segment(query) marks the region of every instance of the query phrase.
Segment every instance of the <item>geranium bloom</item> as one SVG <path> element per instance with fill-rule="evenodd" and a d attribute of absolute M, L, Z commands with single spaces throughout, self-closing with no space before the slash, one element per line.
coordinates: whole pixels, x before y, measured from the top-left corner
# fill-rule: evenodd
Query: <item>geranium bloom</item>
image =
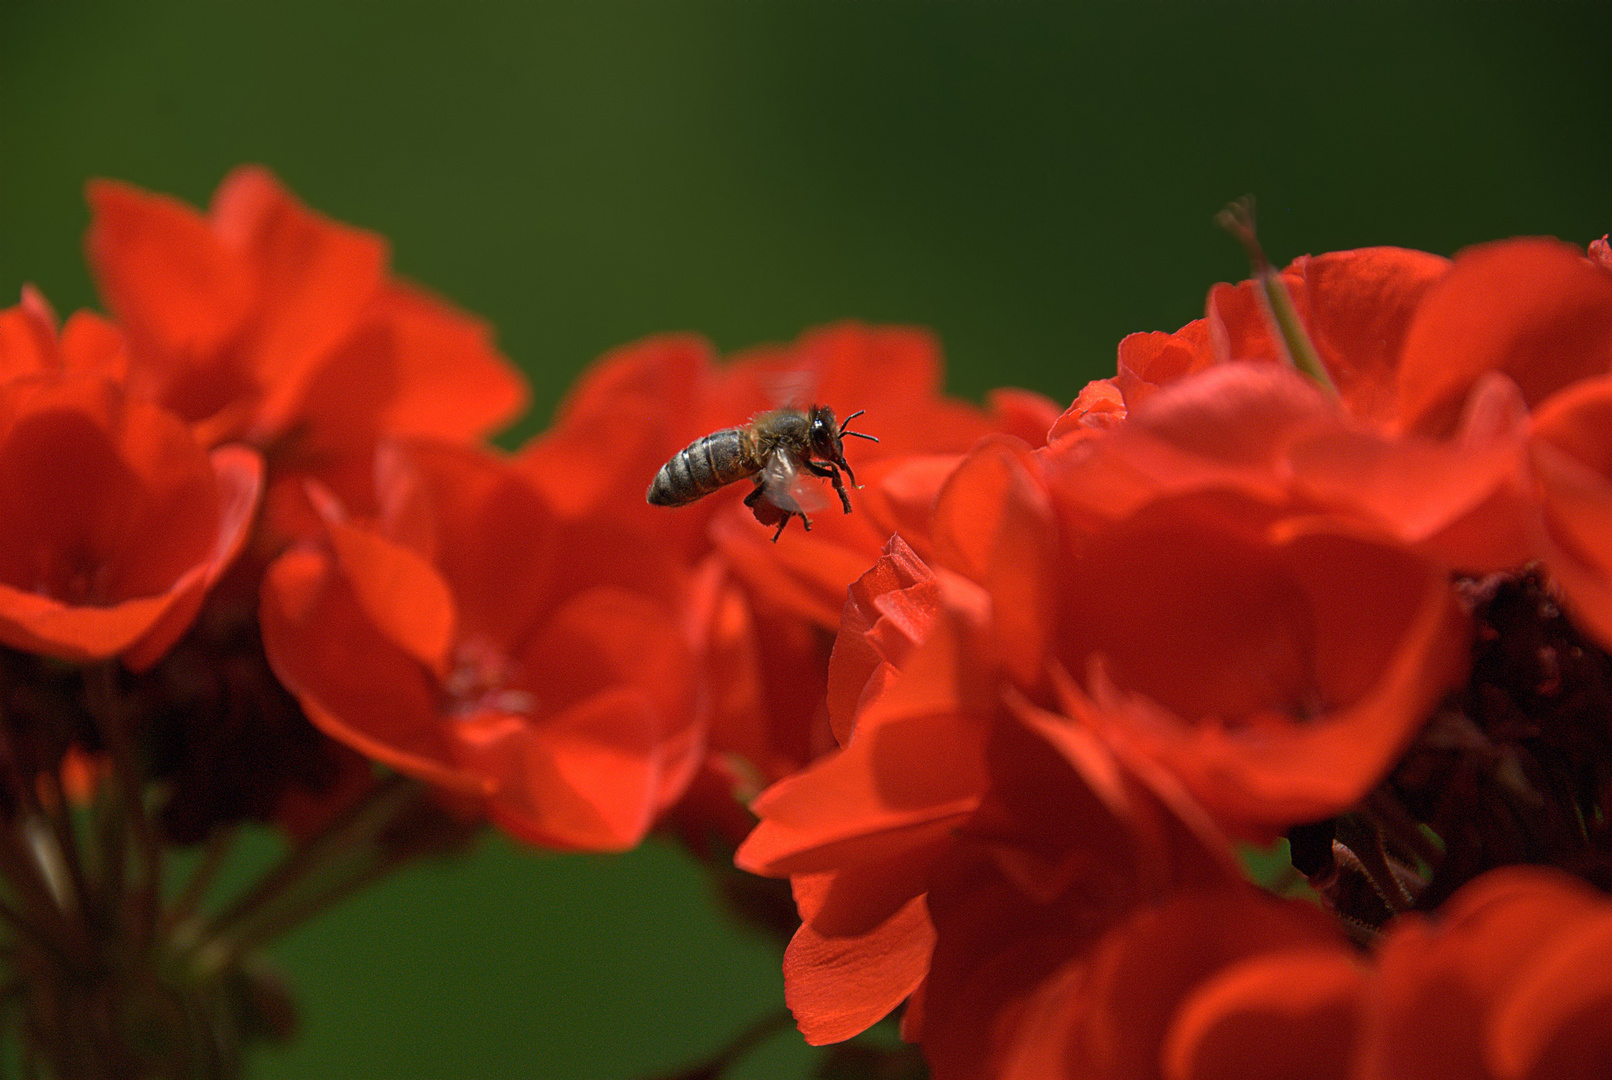
<path fill-rule="evenodd" d="M 928 568 L 899 542 L 851 594 L 842 640 L 831 676 L 831 711 L 855 713 L 844 752 L 782 782 L 755 803 L 763 822 L 740 852 L 741 866 L 792 876 L 806 923 L 791 950 L 791 999 L 809 1037 L 842 1038 L 889 1010 L 924 977 L 931 934 L 941 956 L 946 936 L 908 908 L 897 947 L 892 914 L 824 917 L 823 892 L 932 900 L 937 873 L 964 837 L 1033 827 L 996 820 L 1023 790 L 1042 793 L 1026 822 L 1091 818 L 1081 784 L 1052 785 L 1017 756 L 981 765 L 1007 714 L 1032 718 L 1042 738 L 1083 748 L 1082 764 L 1118 753 L 1097 775 L 1133 772 L 1198 839 L 1202 866 L 1226 856 L 1221 831 L 1262 839 L 1349 808 L 1383 777 L 1433 705 L 1463 671 L 1466 638 L 1442 573 L 1387 538 L 1327 526 L 1308 511 L 1219 492 L 1155 499 L 1118 521 L 1063 531 L 1059 484 L 1042 478 L 1049 465 L 1020 444 L 985 444 L 953 474 L 935 509 L 933 542 L 940 568 Z M 952 1031 L 978 1002 L 975 977 L 935 981 L 931 972 L 922 996 L 923 1031 Z M 1133 797 L 1110 796 L 1103 836 L 1139 829 Z M 1082 866 L 1111 864 L 1083 832 L 1056 850 Z M 954 775 L 958 783 L 914 805 L 890 799 Z M 934 1064 L 959 1057 L 966 1039 L 937 1051 L 924 1036 Z M 876 974 L 905 954 L 904 985 Z M 1079 964 L 1096 937 L 1053 955 Z M 1004 1002 L 1037 982 L 1022 961 L 1003 970 L 1029 981 Z M 1012 880 L 1032 895 L 1040 888 L 1029 870 Z M 983 922 L 1020 928 L 1030 916 L 1022 914 Z M 1130 918 L 1126 899 L 1103 926 Z M 888 746 L 894 730 L 904 731 L 902 752 Z M 1042 454 L 1054 465 L 1067 448 Z M 885 988 L 863 1005 L 868 986 Z M 1205 882 L 1186 873 L 1176 885 Z"/>
<path fill-rule="evenodd" d="M 58 332 L 55 313 L 43 295 L 31 286 L 24 286 L 20 304 L 0 311 L 0 380 L 9 380 L 19 376 L 73 373 L 99 375 L 114 381 L 122 381 L 127 365 L 127 355 L 123 336 L 119 328 L 92 312 L 76 311 Z"/>
<path fill-rule="evenodd" d="M 615 850 L 632 847 L 689 781 L 701 735 L 694 700 L 693 663 L 670 609 L 649 589 L 626 589 L 615 566 L 599 575 L 589 553 L 561 540 L 561 529 L 541 493 L 501 461 L 483 452 L 441 444 L 394 444 L 382 458 L 375 521 L 349 517 L 328 495 L 321 498 L 326 537 L 293 549 L 272 564 L 265 578 L 261 618 L 271 662 L 318 727 L 379 761 L 479 801 L 496 822 L 519 837 L 552 847 Z"/>
<path fill-rule="evenodd" d="M 993 708 L 978 696 L 982 672 L 968 659 L 982 654 L 958 621 L 970 587 L 926 574 L 897 549 L 854 590 L 847 619 L 872 624 L 866 638 L 881 658 L 846 749 L 775 785 L 755 805 L 764 820 L 739 853 L 741 866 L 791 875 L 804 922 L 785 956 L 788 996 L 809 1042 L 827 1042 L 853 1035 L 913 994 L 903 1033 L 923 1043 L 936 1077 L 1144 1076 L 1178 1000 L 1204 974 L 1251 951 L 1302 944 L 1337 945 L 1337 934 L 1318 910 L 1266 900 L 1238 881 L 1214 829 L 1164 773 L 1118 757 L 1089 731 L 1011 697 Z M 836 663 L 866 671 L 865 660 L 837 652 Z M 939 602 L 955 589 L 960 603 Z"/>
<path fill-rule="evenodd" d="M 78 661 L 121 657 L 130 668 L 148 668 L 183 633 L 247 536 L 260 491 L 263 470 L 257 453 L 236 445 L 205 451 L 178 418 L 151 403 L 127 398 L 119 385 L 88 372 L 105 366 L 117 353 L 113 334 L 91 319 L 69 324 L 85 329 L 56 343 L 41 303 L 0 314 L 0 363 L 14 374 L 0 385 L 0 516 L 8 523 L 0 540 L 0 640 L 15 648 Z"/>
<path fill-rule="evenodd" d="M 525 388 L 479 321 L 387 273 L 387 247 L 379 236 L 322 218 L 301 205 L 264 169 L 247 166 L 225 177 L 206 217 L 176 200 L 111 181 L 96 181 L 88 189 L 94 217 L 87 242 L 90 264 L 108 306 L 128 336 L 130 393 L 155 400 L 193 424 L 204 444 L 244 440 L 268 453 L 272 481 L 286 480 L 270 498 L 278 520 L 291 531 L 306 523 L 298 477 L 311 474 L 352 500 L 366 490 L 370 453 L 382 436 L 423 436 L 457 441 L 479 438 L 513 417 L 525 401 Z"/>
<path fill-rule="evenodd" d="M 989 411 L 940 395 L 941 361 L 933 337 L 919 330 L 846 323 L 809 332 L 790 345 L 755 349 L 718 364 L 709 344 L 686 335 L 655 338 L 615 351 L 584 376 L 560 410 L 553 427 L 522 451 L 522 464 L 600 563 L 641 567 L 648 559 L 683 598 L 687 634 L 703 656 L 713 702 L 710 763 L 738 791 L 787 774 L 833 746 L 822 704 L 828 653 L 847 587 L 874 560 L 893 531 L 900 529 L 921 546 L 930 505 L 946 475 L 982 435 L 1007 428 L 1039 441 L 1057 413 L 1051 403 L 1035 394 L 999 392 Z M 645 503 L 645 489 L 663 464 L 692 441 L 782 404 L 804 405 L 826 403 L 842 417 L 865 409 L 856 426 L 878 436 L 879 442 L 857 441 L 846 452 L 862 489 L 849 493 L 856 512 L 845 516 L 837 505 L 811 510 L 811 532 L 792 524 L 776 542 L 742 504 L 748 482 L 674 510 Z"/>
<path fill-rule="evenodd" d="M 1193 486 L 1212 468 L 1240 484 L 1254 478 L 1315 500 L 1325 511 L 1371 522 L 1459 572 L 1481 574 L 1543 560 L 1585 626 L 1612 642 L 1612 616 L 1606 615 L 1612 562 L 1601 549 L 1598 510 L 1606 502 L 1610 428 L 1595 421 L 1603 381 L 1612 374 L 1612 275 L 1572 247 L 1552 240 L 1526 239 L 1480 245 L 1449 260 L 1399 249 L 1367 249 L 1299 259 L 1280 275 L 1338 392 L 1336 407 L 1316 403 L 1288 410 L 1281 430 L 1243 424 L 1232 394 L 1182 391 L 1175 412 L 1185 422 L 1149 423 L 1149 434 L 1123 438 L 1098 450 L 1130 457 L 1126 462 L 1092 469 L 1094 475 L 1120 478 L 1140 463 L 1152 485 Z M 1120 375 L 1109 384 L 1129 408 L 1196 372 L 1245 361 L 1275 365 L 1282 349 L 1263 318 L 1252 282 L 1213 290 L 1207 316 L 1173 334 L 1134 335 L 1121 344 Z M 1064 436 L 1092 426 L 1109 397 L 1089 391 L 1054 432 Z M 1258 438 L 1258 461 L 1229 461 L 1227 449 L 1247 445 L 1250 435 Z M 1218 430 L 1207 421 L 1211 409 L 1220 413 Z"/>
<path fill-rule="evenodd" d="M 770 789 L 755 805 L 763 821 L 739 853 L 741 866 L 792 878 L 805 922 L 786 965 L 794 1008 L 809 1038 L 842 1039 L 915 992 L 906 1024 L 940 1075 L 1156 1075 L 1152 1053 L 1189 986 L 1145 975 L 1135 991 L 1163 1003 L 1129 1066 L 1101 1050 L 1135 1033 L 1090 1034 L 1105 950 L 1148 917 L 1129 904 L 1177 905 L 1174 892 L 1120 903 L 1100 935 L 1078 935 L 1082 908 L 1047 917 L 1047 893 L 1067 882 L 1045 858 L 1031 874 L 997 848 L 960 878 L 971 838 L 1032 835 L 1035 821 L 1090 816 L 1091 761 L 1134 775 L 1211 854 L 1221 833 L 1265 842 L 1313 822 L 1333 846 L 1314 875 L 1332 905 L 1361 925 L 1383 925 L 1421 891 L 1435 905 L 1471 876 L 1510 857 L 1599 866 L 1605 858 L 1596 784 L 1578 761 L 1605 740 L 1577 728 L 1508 735 L 1515 714 L 1485 704 L 1493 693 L 1575 679 L 1561 694 L 1598 693 L 1571 635 L 1530 623 L 1551 618 L 1544 601 L 1513 619 L 1471 581 L 1513 580 L 1538 559 L 1585 628 L 1606 637 L 1612 463 L 1605 382 L 1612 359 L 1612 275 L 1554 241 L 1513 241 L 1443 258 L 1380 248 L 1301 260 L 1279 276 L 1301 321 L 1297 332 L 1270 321 L 1256 283 L 1216 287 L 1206 318 L 1175 334 L 1127 338 L 1118 377 L 1086 388 L 1038 452 L 1007 439 L 984 444 L 951 473 L 917 544 L 896 543 L 850 596 L 831 674 L 830 712 L 843 750 Z M 1278 971 L 1315 973 L 1319 993 L 1289 1013 L 1339 1037 L 1343 1060 L 1371 1041 L 1359 1026 L 1361 970 L 1325 928 L 1252 948 L 1284 956 L 1230 976 L 1218 994 L 1269 993 Z M 1086 770 L 1055 785 L 1013 756 L 991 756 L 1010 716 L 1055 746 L 1083 745 Z M 1562 666 L 1481 667 L 1483 686 L 1462 692 L 1475 614 L 1489 637 L 1516 632 Z M 1178 1034 L 1173 1069 L 1230 1077 L 1234 1060 Z M 1465 823 L 1436 788 L 1441 775 L 1475 787 L 1483 820 Z M 1081 866 L 1114 863 L 1096 838 L 1074 835 L 1058 851 Z M 1515 804 L 1528 840 L 1473 836 Z M 1310 1044 L 1282 1066 L 1346 1074 Z M 1541 688 L 1535 722 L 1578 716 Z M 1320 358 L 1315 384 L 1286 365 L 1300 346 Z M 1364 874 L 1382 893 L 1357 908 L 1345 885 Z M 1008 959 L 991 975 L 979 959 L 999 946 Z M 1417 829 L 1432 820 L 1449 858 Z M 1590 820 L 1576 840 L 1552 823 Z M 1190 1006 L 1200 1035 L 1210 1006 Z M 952 955 L 974 958 L 943 979 Z"/>
<path fill-rule="evenodd" d="M 1038 443 L 1057 413 L 1050 400 L 1020 391 L 999 391 L 989 411 L 941 395 L 942 369 L 938 346 L 923 330 L 845 323 L 809 332 L 789 346 L 756 348 L 719 363 L 708 343 L 690 336 L 657 337 L 611 352 L 579 380 L 548 431 L 523 449 L 523 463 L 566 518 L 606 521 L 622 550 L 632 550 L 644 537 L 680 552 L 685 565 L 700 561 L 716 544 L 755 586 L 832 632 L 837 625 L 844 587 L 867 567 L 899 523 L 916 532 L 941 481 L 963 452 L 989 432 L 1007 430 Z M 855 443 L 852 463 L 864 490 L 853 497 L 858 513 L 814 512 L 811 533 L 792 525 L 785 533 L 793 542 L 775 545 L 742 505 L 743 483 L 676 510 L 645 506 L 644 491 L 662 464 L 696 439 L 782 405 L 805 406 L 814 402 L 831 405 L 840 417 L 864 409 L 863 425 L 880 441 Z M 886 485 L 885 473 L 900 474 Z"/>
<path fill-rule="evenodd" d="M 1271 1071 L 1305 1068 L 1305 1074 L 1381 1080 L 1584 1080 L 1604 1075 L 1608 1000 L 1607 960 L 1612 954 L 1612 900 L 1561 873 L 1527 866 L 1496 870 L 1472 881 L 1432 915 L 1406 915 L 1395 921 L 1370 957 L 1335 942 L 1278 941 L 1201 980 L 1180 998 L 1164 1044 L 1165 1075 L 1172 1080 L 1208 1080 L 1268 1074 L 1254 1065 L 1263 1061 Z"/>

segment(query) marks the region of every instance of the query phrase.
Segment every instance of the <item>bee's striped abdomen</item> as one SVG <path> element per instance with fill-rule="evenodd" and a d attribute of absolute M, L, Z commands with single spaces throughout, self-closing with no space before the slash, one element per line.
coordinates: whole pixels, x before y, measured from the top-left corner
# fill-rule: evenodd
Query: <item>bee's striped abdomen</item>
<path fill-rule="evenodd" d="M 693 502 L 728 484 L 752 475 L 757 471 L 746 448 L 746 429 L 737 427 L 722 430 L 698 439 L 673 456 L 658 472 L 647 492 L 647 501 L 654 505 L 679 506 Z"/>

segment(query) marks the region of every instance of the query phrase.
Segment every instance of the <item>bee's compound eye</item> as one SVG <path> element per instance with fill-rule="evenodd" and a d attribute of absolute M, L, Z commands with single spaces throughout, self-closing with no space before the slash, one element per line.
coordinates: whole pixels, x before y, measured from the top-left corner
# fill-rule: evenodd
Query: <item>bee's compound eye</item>
<path fill-rule="evenodd" d="M 824 407 L 814 410 L 808 436 L 809 442 L 819 454 L 826 455 L 832 451 L 837 433 L 831 411 Z"/>

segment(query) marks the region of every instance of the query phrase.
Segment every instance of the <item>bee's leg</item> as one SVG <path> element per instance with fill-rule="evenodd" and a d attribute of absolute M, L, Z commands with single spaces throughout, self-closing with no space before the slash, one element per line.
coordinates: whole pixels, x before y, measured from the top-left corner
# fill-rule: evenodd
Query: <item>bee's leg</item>
<path fill-rule="evenodd" d="M 808 532 L 811 530 L 811 521 L 805 514 L 793 511 L 782 511 L 782 518 L 772 539 L 776 543 L 790 520 L 794 517 L 798 517 L 802 521 L 804 530 Z"/>
<path fill-rule="evenodd" d="M 825 461 L 821 462 L 807 460 L 804 464 L 807 469 L 815 475 L 830 478 L 833 486 L 840 499 L 845 513 L 849 515 L 852 511 L 844 484 L 839 469 L 834 463 Z"/>

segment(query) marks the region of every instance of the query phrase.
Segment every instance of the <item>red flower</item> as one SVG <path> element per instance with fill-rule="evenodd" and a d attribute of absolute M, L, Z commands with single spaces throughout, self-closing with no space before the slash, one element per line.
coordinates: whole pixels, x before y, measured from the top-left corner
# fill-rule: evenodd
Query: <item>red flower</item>
<path fill-rule="evenodd" d="M 1450 266 L 1448 259 L 1412 250 L 1380 247 L 1300 257 L 1279 275 L 1342 401 L 1354 416 L 1375 421 L 1392 420 L 1397 400 L 1401 347 L 1421 299 Z M 1157 390 L 1220 364 L 1243 362 L 1281 363 L 1285 351 L 1274 336 L 1254 281 L 1216 285 L 1209 293 L 1206 316 L 1173 333 L 1132 333 L 1119 344 L 1117 377 L 1093 385 L 1111 384 L 1121 395 L 1126 408 L 1135 409 Z"/>
<path fill-rule="evenodd" d="M 1297 375 L 1252 283 L 1215 289 L 1206 318 L 1176 334 L 1127 338 L 1118 376 L 1086 388 L 1038 451 L 1004 438 L 984 443 L 947 475 L 931 514 L 906 517 L 882 560 L 851 589 L 831 670 L 829 715 L 843 749 L 769 789 L 754 805 L 763 820 L 738 853 L 741 867 L 791 878 L 804 922 L 785 961 L 789 1001 L 813 1042 L 848 1037 L 906 999 L 905 1035 L 921 1042 L 937 1076 L 1237 1077 L 1257 1068 L 1350 1077 L 1597 1075 L 1608 981 L 1596 974 L 1612 939 L 1604 904 L 1530 882 L 1516 905 L 1486 899 L 1507 880 L 1490 873 L 1441 907 L 1437 934 L 1393 913 L 1392 887 L 1434 903 L 1509 851 L 1564 865 L 1599 865 L 1605 850 L 1593 756 L 1605 740 L 1595 712 L 1604 668 L 1543 594 L 1530 601 L 1524 567 L 1541 561 L 1583 627 L 1612 641 L 1612 280 L 1597 263 L 1554 241 L 1512 241 L 1444 259 L 1385 248 L 1301 260 L 1280 275 L 1336 393 Z M 1375 969 L 1344 945 L 1327 917 L 1256 897 L 1227 870 L 1223 833 L 1268 842 L 1301 825 L 1326 830 L 1339 860 L 1377 838 L 1384 866 L 1350 870 L 1383 885 L 1379 909 L 1362 904 L 1358 925 L 1385 925 L 1386 942 Z M 1430 789 L 1441 769 L 1474 788 L 1473 823 L 1445 814 L 1451 796 Z M 1483 676 L 1464 689 L 1473 619 L 1481 616 Z M 1318 870 L 1313 878 L 1339 913 L 1356 917 L 1345 888 Z M 1483 827 L 1513 806 L 1517 835 L 1484 840 Z M 1450 858 L 1427 844 L 1421 821 L 1435 821 Z"/>
<path fill-rule="evenodd" d="M 1462 252 L 1419 304 L 1405 335 L 1398 366 L 1398 421 L 1406 428 L 1438 435 L 1451 430 L 1472 387 L 1487 373 L 1501 373 L 1517 384 L 1529 408 L 1536 408 L 1551 395 L 1580 379 L 1604 375 L 1612 368 L 1612 275 L 1588 261 L 1580 250 L 1551 239 L 1522 239 L 1482 245 Z"/>
<path fill-rule="evenodd" d="M 831 677 L 830 710 L 845 750 L 775 785 L 753 807 L 763 820 L 738 854 L 741 867 L 792 878 L 804 923 L 785 960 L 790 1002 L 811 1041 L 844 1039 L 923 986 L 906 1024 L 941 1076 L 1038 1075 L 1037 1067 L 1094 1075 L 1149 1075 L 1105 1060 L 1101 1048 L 1119 1035 L 1079 1034 L 1104 1014 L 1090 973 L 1143 907 L 1191 889 L 1230 887 L 1223 831 L 1268 841 L 1293 825 L 1347 811 L 1380 781 L 1466 665 L 1466 631 L 1443 567 L 1359 521 L 1327 516 L 1319 505 L 1290 491 L 1277 464 L 1289 443 L 1340 423 L 1327 401 L 1274 366 L 1232 365 L 1156 391 L 1125 425 L 1035 451 L 1008 438 L 985 442 L 948 477 L 927 528 L 928 564 L 898 540 L 850 593 Z M 1187 985 L 1152 981 L 1156 1036 Z M 1098 869 L 1130 867 L 1125 887 L 1088 880 Z M 1333 941 L 1324 919 L 1302 941 Z M 1070 906 L 1047 906 L 1068 885 Z M 1051 766 L 1044 743 L 1068 756 Z M 1022 724 L 1035 738 L 1006 734 Z"/>
<path fill-rule="evenodd" d="M 737 853 L 737 865 L 753 872 L 790 877 L 803 922 L 785 956 L 786 995 L 809 1043 L 845 1040 L 871 1025 L 913 993 L 926 975 L 933 937 L 924 900 L 928 873 L 956 842 L 956 834 L 977 809 L 989 785 L 984 754 L 989 727 L 964 707 L 961 684 L 946 678 L 958 665 L 964 631 L 955 619 L 913 613 L 924 629 L 923 645 L 907 653 L 901 672 L 887 672 L 881 694 L 867 703 L 846 746 L 773 785 L 752 807 L 762 820 Z M 900 555 L 882 559 L 877 575 L 892 570 Z M 899 578 L 891 577 L 885 585 L 900 592 Z"/>
<path fill-rule="evenodd" d="M 193 423 L 204 443 L 246 440 L 268 452 L 274 477 L 311 473 L 352 499 L 363 491 L 374 444 L 387 435 L 472 440 L 507 422 L 524 404 L 525 390 L 481 323 L 387 273 L 385 244 L 378 236 L 321 218 L 298 203 L 262 168 L 242 167 L 224 179 L 206 218 L 176 200 L 110 181 L 95 181 L 88 190 L 94 216 L 87 243 L 91 265 L 109 307 L 130 338 L 130 392 L 156 401 Z M 275 496 L 276 516 L 300 514 L 292 494 Z"/>
<path fill-rule="evenodd" d="M 1306 500 L 1284 500 L 1264 469 L 1232 465 L 1264 460 L 1256 440 L 1242 439 L 1230 418 L 1204 412 L 1196 438 L 1216 453 L 1198 465 L 1178 451 L 1153 461 L 1126 450 L 1129 428 L 1091 447 L 1060 444 L 1031 458 L 1007 446 L 982 448 L 953 476 L 935 511 L 939 564 L 978 581 L 989 593 L 994 648 L 1014 682 L 1033 696 L 1071 676 L 1095 702 L 1110 737 L 1166 764 L 1233 834 L 1267 838 L 1298 822 L 1326 817 L 1351 805 L 1382 777 L 1442 694 L 1457 683 L 1465 668 L 1466 634 L 1443 568 L 1352 521 L 1325 518 Z M 1268 398 L 1254 397 L 1243 426 L 1257 432 L 1270 416 L 1304 415 L 1263 408 Z M 1248 495 L 1231 494 L 1225 487 L 1233 475 L 1247 475 Z M 1168 402 L 1163 393 L 1143 408 L 1150 417 Z"/>
<path fill-rule="evenodd" d="M 1553 871 L 1518 866 L 1480 876 L 1444 904 L 1435 915 L 1407 915 L 1397 919 L 1369 958 L 1336 945 L 1282 946 L 1247 958 L 1194 986 L 1175 1015 L 1163 1052 L 1170 1080 L 1207 1080 L 1248 1075 L 1295 1074 L 1351 1077 L 1360 1080 L 1587 1080 L 1605 1075 L 1606 1011 L 1612 992 L 1606 973 L 1612 942 L 1612 904 L 1604 895 Z"/>
<path fill-rule="evenodd" d="M 43 295 L 31 286 L 23 286 L 21 304 L 0 311 L 0 381 L 8 381 L 19 376 L 73 373 L 98 375 L 116 381 L 122 381 L 127 363 L 127 355 L 122 334 L 115 326 L 94 313 L 82 311 L 73 314 L 58 334 L 55 314 Z"/>
<path fill-rule="evenodd" d="M 1163 770 L 1117 755 L 1086 727 L 1009 695 L 991 704 L 988 672 L 964 611 L 985 612 L 965 582 L 929 575 L 897 548 L 854 589 L 847 624 L 866 626 L 868 651 L 836 654 L 847 673 L 873 670 L 846 748 L 772 787 L 755 805 L 763 820 L 738 854 L 742 868 L 791 876 L 803 921 L 785 957 L 787 997 L 809 1042 L 829 1042 L 855 1035 L 911 995 L 903 1033 L 922 1043 L 936 1077 L 1154 1076 L 1157 1047 L 1179 1001 L 1206 972 L 1258 948 L 1336 942 L 1329 920 L 1311 908 L 1260 900 L 1239 884 L 1215 829 Z M 1192 963 L 1182 963 L 1181 942 L 1197 947 Z M 1135 961 L 1141 949 L 1169 957 Z"/>
<path fill-rule="evenodd" d="M 116 386 L 94 376 L 50 375 L 0 382 L 0 516 L 8 523 L 0 543 L 0 640 L 16 648 L 77 661 L 119 657 L 136 670 L 151 666 L 188 627 L 207 593 L 239 550 L 252 519 L 261 485 L 261 464 L 256 454 L 239 446 L 203 451 L 178 419 L 150 403 L 127 400 Z"/>
<path fill-rule="evenodd" d="M 919 546 L 935 494 L 966 448 L 996 427 L 1041 437 L 1057 413 L 1049 401 L 1020 391 L 996 394 L 991 412 L 940 395 L 941 363 L 933 338 L 919 330 L 844 324 L 809 332 L 791 345 L 755 349 L 718 365 L 708 344 L 688 336 L 653 339 L 613 352 L 581 380 L 559 413 L 554 427 L 522 451 L 522 465 L 549 496 L 576 542 L 604 562 L 633 567 L 654 559 L 657 577 L 680 589 L 689 635 L 701 645 L 714 708 L 711 726 L 712 768 L 726 776 L 751 778 L 736 790 L 747 799 L 757 778 L 763 783 L 790 773 L 834 745 L 823 704 L 829 650 L 847 588 L 878 556 L 889 536 L 899 528 Z M 856 441 L 846 451 L 861 488 L 849 493 L 856 512 L 845 516 L 835 504 L 813 514 L 811 532 L 793 524 L 776 544 L 741 501 L 752 485 L 742 482 L 677 510 L 645 504 L 645 489 L 662 465 L 690 442 L 789 401 L 828 403 L 841 417 L 866 409 L 856 427 L 877 435 L 880 442 Z"/>
<path fill-rule="evenodd" d="M 616 850 L 632 847 L 689 781 L 700 734 L 694 711 L 690 656 L 669 611 L 650 594 L 599 581 L 588 552 L 561 545 L 554 518 L 542 495 L 497 458 L 451 445 L 412 444 L 383 456 L 377 523 L 348 521 L 332 503 L 325 506 L 326 544 L 293 549 L 273 564 L 265 578 L 261 618 L 271 663 L 315 723 L 330 735 L 395 768 L 482 800 L 496 823 L 523 839 L 553 847 Z"/>
<path fill-rule="evenodd" d="M 1612 375 L 1612 275 L 1571 246 L 1532 238 L 1482 245 L 1448 260 L 1392 249 L 1371 249 L 1298 260 L 1281 276 L 1340 395 L 1335 404 L 1283 367 L 1251 284 L 1216 287 L 1207 318 L 1173 335 L 1134 335 L 1121 345 L 1121 376 L 1089 388 L 1055 427 L 1055 437 L 1090 436 L 1114 426 L 1113 417 L 1134 409 L 1133 419 L 1095 444 L 1081 464 L 1089 508 L 1110 516 L 1159 493 L 1217 483 L 1311 501 L 1320 511 L 1390 533 L 1458 574 L 1479 575 L 1543 561 L 1576 616 L 1604 642 L 1612 641 L 1612 562 L 1600 549 L 1612 456 L 1600 415 L 1603 382 Z"/>
<path fill-rule="evenodd" d="M 1256 523 L 1261 510 L 1207 497 L 1159 503 L 1097 539 L 1076 570 L 1070 593 L 1082 602 L 1066 615 L 1057 648 L 1068 671 L 1083 672 L 1108 740 L 1132 746 L 1171 769 L 1230 833 L 1262 841 L 1273 840 L 1293 825 L 1346 811 L 1384 777 L 1441 697 L 1458 683 L 1466 668 L 1467 630 L 1441 571 L 1393 546 L 1321 524 Z"/>
<path fill-rule="evenodd" d="M 1342 943 L 1289 942 L 1230 963 L 1203 978 L 1178 1005 L 1161 1046 L 1162 1074 L 1170 1080 L 1237 1080 L 1241 1077 L 1299 1075 L 1317 1080 L 1349 1080 L 1360 1075 L 1356 1071 L 1365 1008 L 1367 971 L 1358 953 Z M 1220 937 L 1216 924 L 1200 926 L 1208 940 Z M 1226 911 L 1207 912 L 1218 923 Z"/>

